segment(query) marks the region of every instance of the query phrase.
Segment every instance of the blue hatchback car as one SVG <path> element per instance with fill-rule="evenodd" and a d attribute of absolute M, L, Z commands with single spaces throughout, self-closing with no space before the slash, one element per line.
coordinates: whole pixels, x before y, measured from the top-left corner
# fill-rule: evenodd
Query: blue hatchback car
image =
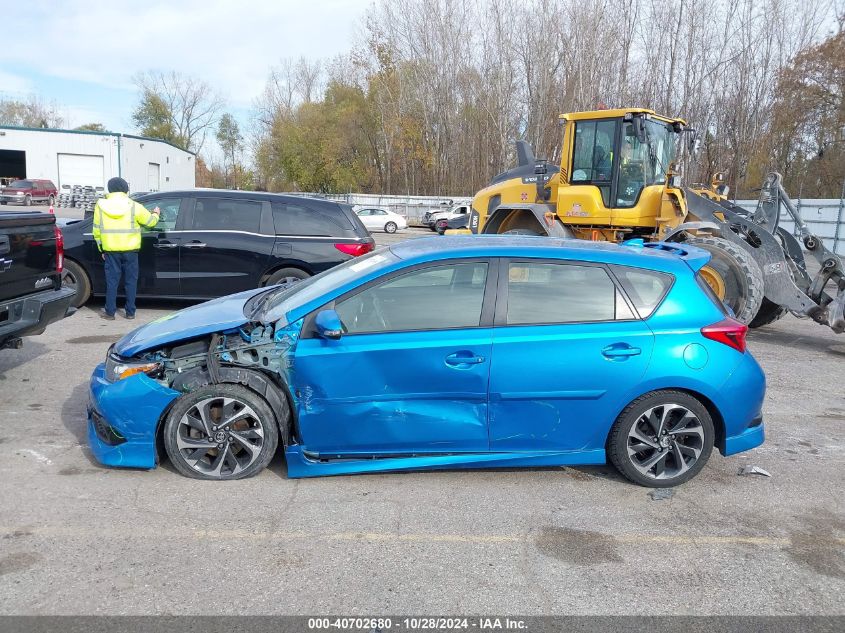
<path fill-rule="evenodd" d="M 705 251 L 679 244 L 618 245 L 520 236 L 471 236 L 412 240 L 363 256 L 288 288 L 261 288 L 197 305 L 144 325 L 117 342 L 91 377 L 88 438 L 95 456 L 108 466 L 155 468 L 161 446 L 179 473 L 200 479 L 240 479 L 264 469 L 282 443 L 290 477 L 405 470 L 603 464 L 609 461 L 630 481 L 652 487 L 675 486 L 699 473 L 715 446 L 727 456 L 763 443 L 762 405 L 766 380 L 745 344 L 746 326 L 733 319 L 696 273 L 710 258 Z"/>

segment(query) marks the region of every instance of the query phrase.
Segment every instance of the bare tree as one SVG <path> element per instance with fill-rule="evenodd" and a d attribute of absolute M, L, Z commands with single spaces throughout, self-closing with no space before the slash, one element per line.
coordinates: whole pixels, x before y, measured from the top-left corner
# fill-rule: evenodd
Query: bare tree
<path fill-rule="evenodd" d="M 205 81 L 173 71 L 167 72 L 150 71 L 136 75 L 134 81 L 142 95 L 142 101 L 152 96 L 163 103 L 175 134 L 182 142 L 185 148 L 198 153 L 202 149 L 208 132 L 214 128 L 218 115 L 224 104 L 223 100 Z"/>

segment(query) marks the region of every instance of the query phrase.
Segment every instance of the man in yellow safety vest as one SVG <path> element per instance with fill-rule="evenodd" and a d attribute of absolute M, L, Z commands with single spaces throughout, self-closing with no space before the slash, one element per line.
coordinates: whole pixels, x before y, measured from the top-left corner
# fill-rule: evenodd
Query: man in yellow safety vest
<path fill-rule="evenodd" d="M 118 288 L 123 275 L 126 299 L 124 316 L 128 319 L 135 319 L 135 299 L 139 274 L 138 255 L 141 245 L 141 227 L 154 227 L 159 220 L 159 209 L 155 208 L 152 212 L 128 197 L 128 184 L 124 179 L 117 177 L 109 180 L 107 184 L 108 195 L 98 201 L 94 209 L 93 228 L 93 236 L 105 262 L 106 294 L 105 306 L 100 313 L 101 318 L 114 321 L 117 308 L 116 304 Z"/>

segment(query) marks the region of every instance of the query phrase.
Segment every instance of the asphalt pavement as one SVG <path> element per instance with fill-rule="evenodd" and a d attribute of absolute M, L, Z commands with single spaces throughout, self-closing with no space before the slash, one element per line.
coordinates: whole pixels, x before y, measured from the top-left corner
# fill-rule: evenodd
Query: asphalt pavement
<path fill-rule="evenodd" d="M 604 467 L 386 474 L 288 480 L 281 454 L 259 477 L 236 482 L 204 482 L 182 478 L 166 463 L 152 471 L 106 469 L 95 463 L 86 446 L 87 379 L 110 345 L 129 330 L 188 304 L 141 301 L 136 322 L 99 320 L 97 301 L 16 349 L 0 353 L 0 614 L 372 614 L 433 613 L 467 614 L 845 614 L 845 442 L 845 336 L 792 316 L 750 334 L 750 348 L 767 372 L 769 391 L 764 409 L 767 443 L 750 452 L 725 459 L 716 452 L 700 476 L 660 500 Z M 430 233 L 413 230 L 396 236 L 376 235 L 379 243 Z M 771 475 L 737 475 L 748 464 L 762 468 Z"/>

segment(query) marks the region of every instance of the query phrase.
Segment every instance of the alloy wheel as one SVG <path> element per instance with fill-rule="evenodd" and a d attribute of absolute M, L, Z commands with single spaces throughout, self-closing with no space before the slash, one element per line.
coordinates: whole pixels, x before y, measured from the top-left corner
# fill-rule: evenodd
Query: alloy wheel
<path fill-rule="evenodd" d="M 176 438 L 176 446 L 187 465 L 202 475 L 216 477 L 237 475 L 246 469 L 259 458 L 265 441 L 264 430 L 255 411 L 247 404 L 233 397 L 211 397 L 202 400 L 191 406 L 178 423 Z"/>
<path fill-rule="evenodd" d="M 630 462 L 636 470 L 644 476 L 651 479 L 673 479 L 682 475 L 691 469 L 700 457 L 705 445 L 705 432 L 702 423 L 694 413 L 682 405 L 669 403 L 655 406 L 645 411 L 631 427 L 627 439 L 627 452 Z"/>

